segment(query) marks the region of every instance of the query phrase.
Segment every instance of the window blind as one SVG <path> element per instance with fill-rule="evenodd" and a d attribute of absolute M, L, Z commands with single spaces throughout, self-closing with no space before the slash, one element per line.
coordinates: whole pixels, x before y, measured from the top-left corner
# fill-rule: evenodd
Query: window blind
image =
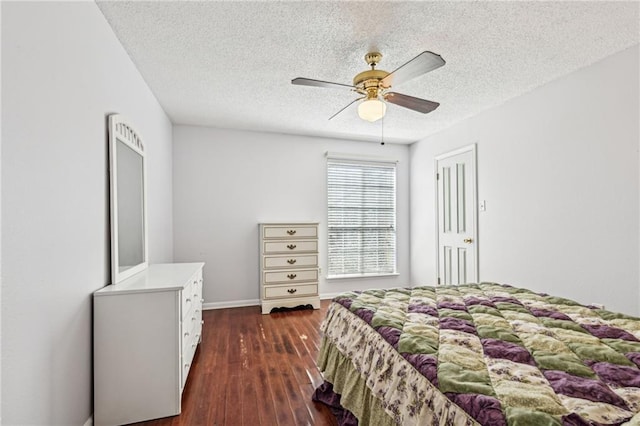
<path fill-rule="evenodd" d="M 387 274 L 396 272 L 396 165 L 392 163 L 378 163 L 347 160 L 328 159 L 327 169 L 328 217 L 328 277 Z"/>

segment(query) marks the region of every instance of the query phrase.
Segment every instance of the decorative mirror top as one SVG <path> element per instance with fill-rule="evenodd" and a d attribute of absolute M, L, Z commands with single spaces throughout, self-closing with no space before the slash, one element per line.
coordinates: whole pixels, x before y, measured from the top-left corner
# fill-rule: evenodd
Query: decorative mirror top
<path fill-rule="evenodd" d="M 143 143 L 141 139 L 135 131 L 129 125 L 122 121 L 114 119 L 114 130 L 115 136 L 135 147 L 144 153 L 144 147 Z M 121 120 L 123 116 L 117 115 L 111 115 L 110 117 L 120 117 Z"/>

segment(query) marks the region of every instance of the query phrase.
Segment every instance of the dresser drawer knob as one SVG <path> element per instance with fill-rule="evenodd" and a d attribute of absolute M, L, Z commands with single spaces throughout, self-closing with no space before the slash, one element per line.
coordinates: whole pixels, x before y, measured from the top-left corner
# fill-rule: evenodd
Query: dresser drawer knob
<path fill-rule="evenodd" d="M 204 303 L 204 299 L 202 297 L 200 300 L 200 303 Z"/>
<path fill-rule="evenodd" d="M 295 229 L 293 230 L 287 230 L 287 234 L 289 235 L 293 235 L 296 234 L 297 231 Z"/>
<path fill-rule="evenodd" d="M 289 274 L 286 276 L 290 279 L 294 279 L 298 276 L 295 274 Z"/>
<path fill-rule="evenodd" d="M 185 302 L 186 301 L 188 303 L 192 302 L 191 301 L 191 299 L 190 298 L 186 298 Z"/>
<path fill-rule="evenodd" d="M 296 248 L 296 245 L 294 244 L 290 244 L 286 246 L 288 247 L 286 248 L 290 248 L 288 249 L 292 250 Z"/>
<path fill-rule="evenodd" d="M 184 337 L 188 337 L 189 336 L 189 332 L 185 332 L 184 335 Z"/>
<path fill-rule="evenodd" d="M 201 325 L 204 325 L 204 320 L 201 320 Z"/>
<path fill-rule="evenodd" d="M 297 289 L 293 288 L 292 289 L 288 289 L 287 292 L 291 294 L 293 294 L 297 292 Z"/>
<path fill-rule="evenodd" d="M 288 259 L 287 262 L 288 263 L 292 265 L 296 263 L 297 261 L 297 259 Z"/>

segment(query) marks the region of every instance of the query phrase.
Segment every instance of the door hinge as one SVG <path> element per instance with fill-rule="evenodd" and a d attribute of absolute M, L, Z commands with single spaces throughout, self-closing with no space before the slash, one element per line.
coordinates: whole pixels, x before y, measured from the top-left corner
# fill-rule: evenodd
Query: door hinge
<path fill-rule="evenodd" d="M 439 180 L 439 175 L 440 177 L 439 173 L 436 173 L 436 179 Z"/>
<path fill-rule="evenodd" d="M 439 286 L 441 279 L 440 281 L 440 277 L 438 277 L 437 279 L 437 283 Z"/>

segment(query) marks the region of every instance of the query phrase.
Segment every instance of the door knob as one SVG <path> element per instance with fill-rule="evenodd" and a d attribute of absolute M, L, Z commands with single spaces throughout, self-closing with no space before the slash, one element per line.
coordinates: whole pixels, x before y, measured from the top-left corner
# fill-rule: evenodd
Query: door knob
<path fill-rule="evenodd" d="M 464 243 L 468 243 L 469 244 L 473 242 L 474 241 L 470 238 L 465 238 L 463 241 Z"/>

